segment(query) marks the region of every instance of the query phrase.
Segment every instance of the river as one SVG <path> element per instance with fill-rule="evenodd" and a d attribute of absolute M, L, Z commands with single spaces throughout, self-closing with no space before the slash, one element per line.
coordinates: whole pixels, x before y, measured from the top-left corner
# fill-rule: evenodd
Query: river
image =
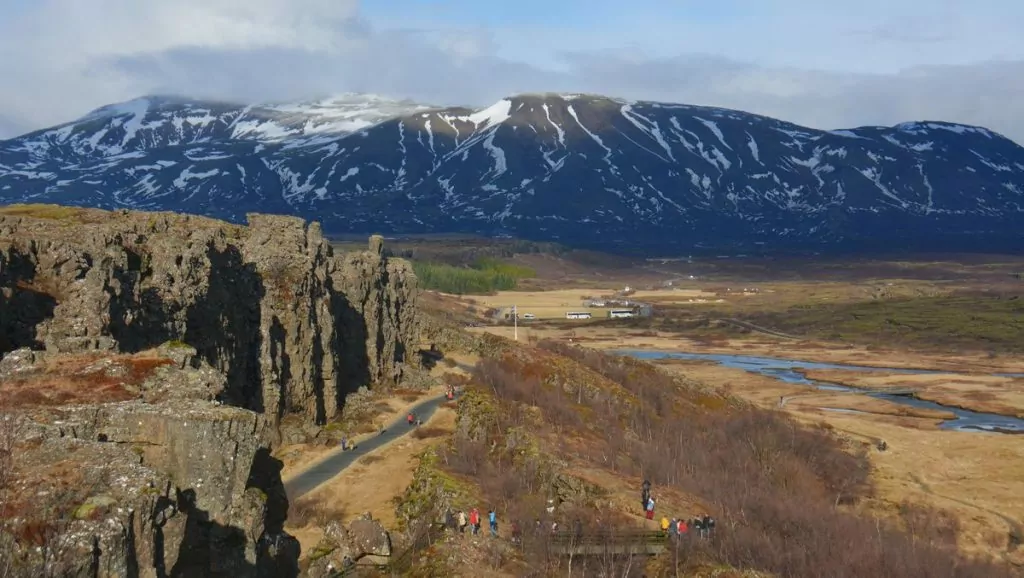
<path fill-rule="evenodd" d="M 681 353 L 635 350 L 620 350 L 615 353 L 647 360 L 668 359 L 700 360 L 716 362 L 720 365 L 774 378 L 787 383 L 811 386 L 823 391 L 858 392 L 863 390 L 809 379 L 797 370 L 816 369 L 837 369 L 857 371 L 882 371 L 890 373 L 915 374 L 941 374 L 949 371 L 917 370 L 823 363 L 777 358 L 725 354 Z M 941 422 L 939 428 L 949 430 L 1000 433 L 1024 432 L 1024 419 L 995 414 L 975 412 L 919 399 L 908 395 L 896 395 L 877 393 L 871 393 L 865 395 L 916 408 L 952 412 L 957 417 Z M 992 374 L 1004 377 L 1024 377 L 1020 374 Z M 855 412 L 836 408 L 821 408 L 830 411 Z"/>

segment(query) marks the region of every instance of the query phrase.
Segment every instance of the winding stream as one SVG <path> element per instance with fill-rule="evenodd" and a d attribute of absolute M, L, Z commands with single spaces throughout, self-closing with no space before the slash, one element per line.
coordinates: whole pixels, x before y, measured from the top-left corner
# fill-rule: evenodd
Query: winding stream
<path fill-rule="evenodd" d="M 810 386 L 823 391 L 848 392 L 860 392 L 864 390 L 807 379 L 798 369 L 838 369 L 856 371 L 881 371 L 900 374 L 941 374 L 949 371 L 903 369 L 823 363 L 776 358 L 726 354 L 680 353 L 634 350 L 617 350 L 616 353 L 647 360 L 676 359 L 713 361 L 725 367 L 734 368 L 774 378 L 787 383 Z M 1015 432 L 1024 432 L 1024 419 L 996 414 L 975 412 L 920 399 L 907 395 L 896 395 L 880 393 L 868 393 L 872 397 L 920 409 L 937 410 L 952 413 L 957 417 L 941 422 L 940 429 L 963 431 L 979 431 L 992 433 Z M 844 410 L 837 408 L 821 408 L 830 411 L 854 413 L 857 410 Z M 992 374 L 1003 377 L 1024 377 L 1024 374 Z"/>

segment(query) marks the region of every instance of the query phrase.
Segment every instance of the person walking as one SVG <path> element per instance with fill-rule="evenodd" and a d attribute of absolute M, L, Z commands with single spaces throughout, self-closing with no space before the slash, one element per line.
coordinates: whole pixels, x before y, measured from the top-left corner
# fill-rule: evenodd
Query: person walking
<path fill-rule="evenodd" d="M 511 524 L 511 529 L 512 543 L 516 545 L 522 545 L 521 528 L 518 520 L 513 520 Z"/>
<path fill-rule="evenodd" d="M 460 533 L 464 534 L 467 523 L 467 517 L 465 512 L 461 510 L 458 513 L 457 518 L 458 528 Z"/>
<path fill-rule="evenodd" d="M 407 421 L 408 425 L 412 426 L 413 425 L 415 421 L 415 417 L 414 413 L 410 412 L 409 412 L 407 416 Z"/>
<path fill-rule="evenodd" d="M 696 530 L 699 537 L 703 539 L 705 530 L 703 520 L 703 518 L 699 515 L 692 520 L 691 527 Z"/>
<path fill-rule="evenodd" d="M 663 533 L 667 535 L 669 529 L 670 523 L 669 519 L 665 516 L 664 515 L 661 519 L 661 529 Z"/>
<path fill-rule="evenodd" d="M 677 523 L 677 535 L 681 538 L 685 537 L 689 529 L 686 522 L 683 518 L 680 518 Z"/>
<path fill-rule="evenodd" d="M 646 517 L 649 521 L 654 519 L 654 515 L 655 501 L 653 497 L 649 497 L 646 508 Z"/>
<path fill-rule="evenodd" d="M 703 530 L 705 537 L 709 537 L 715 525 L 715 519 L 709 516 L 710 515 L 705 514 L 702 521 Z"/>
<path fill-rule="evenodd" d="M 497 537 L 497 532 L 498 526 L 495 512 L 492 507 L 488 513 L 490 532 L 492 537 Z"/>
<path fill-rule="evenodd" d="M 348 448 L 348 441 L 347 436 L 343 436 L 340 441 L 341 449 L 342 451 L 346 451 Z"/>
<path fill-rule="evenodd" d="M 480 526 L 480 513 L 477 508 L 473 508 L 470 513 L 469 521 L 471 528 L 472 534 L 476 536 L 479 532 Z"/>
<path fill-rule="evenodd" d="M 674 541 L 678 536 L 678 521 L 675 517 L 669 522 L 668 533 L 669 539 Z"/>

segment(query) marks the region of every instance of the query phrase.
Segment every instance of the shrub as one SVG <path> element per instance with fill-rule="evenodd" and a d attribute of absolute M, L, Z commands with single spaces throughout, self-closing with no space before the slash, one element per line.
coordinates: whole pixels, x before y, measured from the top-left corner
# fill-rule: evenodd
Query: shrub
<path fill-rule="evenodd" d="M 592 460 L 611 455 L 611 463 L 628 475 L 649 479 L 658 487 L 672 487 L 700 498 L 719 522 L 715 540 L 692 544 L 690 558 L 714 560 L 738 568 L 754 568 L 782 576 L 1010 576 L 1008 567 L 967 559 L 955 552 L 956 525 L 948 514 L 922 506 L 904 504 L 900 526 L 854 515 L 842 506 L 870 497 L 869 464 L 862 450 L 845 451 L 843 443 L 825 428 L 804 427 L 780 413 L 723 399 L 712 403 L 708 392 L 682 383 L 648 363 L 546 341 L 540 346 L 581 363 L 577 376 L 589 369 L 616 382 L 634 397 L 635 403 L 611 403 L 609 397 L 568 395 L 561 385 L 512 357 L 481 362 L 472 388 L 494 396 L 497 405 L 481 436 L 457 438 L 445 455 L 449 469 L 477 479 L 485 496 L 506 511 L 522 511 L 522 503 L 530 503 L 546 473 L 543 453 L 532 459 L 517 431 L 522 428 L 539 435 L 548 427 L 590 437 L 584 451 L 574 444 L 572 452 L 589 452 Z"/>

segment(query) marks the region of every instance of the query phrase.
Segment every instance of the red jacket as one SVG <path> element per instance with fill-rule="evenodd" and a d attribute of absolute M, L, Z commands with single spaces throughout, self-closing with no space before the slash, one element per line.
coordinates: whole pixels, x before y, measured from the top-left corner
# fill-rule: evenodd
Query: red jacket
<path fill-rule="evenodd" d="M 479 513 L 478 511 L 474 509 L 470 514 L 470 523 L 471 525 L 475 525 L 479 523 Z"/>

